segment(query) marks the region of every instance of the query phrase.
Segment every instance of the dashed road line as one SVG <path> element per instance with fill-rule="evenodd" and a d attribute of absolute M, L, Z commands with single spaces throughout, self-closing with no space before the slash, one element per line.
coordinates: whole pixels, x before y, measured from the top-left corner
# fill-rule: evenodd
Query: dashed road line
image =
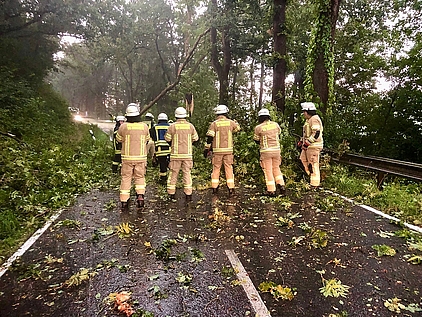
<path fill-rule="evenodd" d="M 233 250 L 224 250 L 233 268 L 237 273 L 237 277 L 241 283 L 248 297 L 250 302 L 252 305 L 257 317 L 271 317 L 270 313 L 262 300 L 259 294 L 248 275 L 242 264 Z"/>
<path fill-rule="evenodd" d="M 18 257 L 22 256 L 33 244 L 50 226 L 60 215 L 64 210 L 63 209 L 58 211 L 54 214 L 51 217 L 42 228 L 38 229 L 16 252 L 0 267 L 0 277 L 1 277 L 6 273 L 8 269 Z"/>

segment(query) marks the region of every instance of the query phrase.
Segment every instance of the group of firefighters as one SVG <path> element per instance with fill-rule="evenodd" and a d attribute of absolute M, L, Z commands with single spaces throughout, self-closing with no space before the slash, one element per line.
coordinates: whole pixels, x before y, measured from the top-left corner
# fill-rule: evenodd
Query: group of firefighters
<path fill-rule="evenodd" d="M 187 121 L 188 114 L 185 108 L 179 106 L 175 111 L 175 122 L 170 121 L 165 113 L 160 113 L 157 118 L 158 122 L 154 125 L 154 117 L 151 113 L 147 113 L 143 122 L 137 104 L 132 103 L 127 106 L 125 116 L 117 116 L 114 132 L 114 142 L 115 154 L 112 167 L 113 171 L 117 173 L 121 164 L 121 178 L 120 193 L 121 209 L 126 211 L 129 207 L 130 190 L 133 178 L 136 192 L 136 203 L 138 208 L 144 207 L 145 177 L 148 155 L 152 160 L 154 166 L 159 165 L 160 182 L 167 185 L 167 189 L 170 199 L 175 200 L 176 184 L 180 170 L 182 170 L 184 192 L 187 202 L 192 201 L 192 194 L 193 190 L 191 172 L 193 165 L 193 147 L 199 143 L 199 137 L 193 124 Z M 214 195 L 218 193 L 221 168 L 224 166 L 227 189 L 230 197 L 234 195 L 235 183 L 233 169 L 233 134 L 241 130 L 236 120 L 230 119 L 228 115 L 229 110 L 226 105 L 218 105 L 213 109 L 216 117 L 207 130 L 203 157 L 212 159 L 211 187 Z M 279 138 L 281 129 L 277 122 L 271 120 L 269 110 L 263 107 L 258 113 L 259 124 L 255 127 L 253 139 L 259 145 L 260 157 L 260 164 L 264 173 L 268 196 L 285 195 L 286 190 L 283 176 L 280 169 L 281 161 L 281 152 Z M 323 144 L 322 134 L 323 128 L 321 119 L 317 114 L 315 104 L 311 102 L 302 102 L 301 107 L 306 121 L 303 127 L 303 134 L 297 145 L 301 152 L 300 159 L 306 172 L 310 177 L 310 186 L 317 189 L 320 184 L 319 159 Z"/>

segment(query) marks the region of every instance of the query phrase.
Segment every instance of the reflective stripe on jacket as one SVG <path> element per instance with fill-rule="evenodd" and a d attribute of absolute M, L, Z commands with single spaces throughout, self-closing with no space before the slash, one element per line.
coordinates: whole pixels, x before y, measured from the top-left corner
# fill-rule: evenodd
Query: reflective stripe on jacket
<path fill-rule="evenodd" d="M 255 141 L 259 141 L 260 148 L 260 152 L 280 152 L 279 136 L 281 129 L 278 123 L 274 122 L 270 120 L 267 120 L 255 127 L 254 132 L 254 137 L 253 137 Z"/>
<path fill-rule="evenodd" d="M 160 122 L 153 127 L 152 131 L 151 136 L 155 143 L 156 155 L 157 156 L 166 156 L 170 154 L 170 147 L 168 143 L 165 139 L 165 135 L 170 125 L 166 122 Z"/>
<path fill-rule="evenodd" d="M 171 150 L 170 155 L 171 159 L 192 159 L 192 143 L 199 140 L 199 137 L 194 126 L 185 119 L 177 119 L 176 122 L 170 125 L 165 135 L 165 139 L 167 142 L 171 142 Z"/>
<path fill-rule="evenodd" d="M 145 123 L 139 122 L 129 123 L 131 122 L 126 122 L 120 126 L 116 136 L 116 140 L 122 143 L 122 161 L 144 161 L 147 159 L 146 144 L 150 139 L 150 136 L 148 127 Z"/>
<path fill-rule="evenodd" d="M 219 154 L 229 154 L 233 153 L 233 133 L 240 131 L 240 125 L 235 121 L 227 118 L 223 115 L 216 117 L 218 119 L 211 123 L 207 132 L 206 135 L 213 137 L 212 146 L 212 152 Z"/>
<path fill-rule="evenodd" d="M 122 144 L 119 142 L 118 142 L 116 138 L 117 134 L 118 128 L 114 130 L 113 135 L 113 139 L 114 153 L 117 154 L 121 154 Z"/>
<path fill-rule="evenodd" d="M 307 120 L 306 121 L 303 127 L 303 141 L 307 140 L 310 144 L 308 148 L 323 148 L 323 136 L 322 138 L 323 130 L 323 126 L 321 118 L 317 115 L 313 115 L 312 117 Z"/>

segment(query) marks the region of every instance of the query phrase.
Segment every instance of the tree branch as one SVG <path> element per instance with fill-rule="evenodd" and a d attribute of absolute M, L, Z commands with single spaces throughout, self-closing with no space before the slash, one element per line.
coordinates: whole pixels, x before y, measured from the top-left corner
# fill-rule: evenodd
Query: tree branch
<path fill-rule="evenodd" d="M 141 115 L 145 113 L 159 100 L 164 96 L 177 85 L 180 81 L 181 76 L 182 72 L 193 56 L 194 52 L 199 44 L 199 43 L 204 36 L 211 30 L 209 29 L 208 29 L 201 34 L 200 34 L 191 50 L 188 53 L 184 61 L 180 66 L 177 73 L 177 76 L 174 82 L 170 84 L 164 89 L 147 105 L 143 107 L 140 111 Z"/>

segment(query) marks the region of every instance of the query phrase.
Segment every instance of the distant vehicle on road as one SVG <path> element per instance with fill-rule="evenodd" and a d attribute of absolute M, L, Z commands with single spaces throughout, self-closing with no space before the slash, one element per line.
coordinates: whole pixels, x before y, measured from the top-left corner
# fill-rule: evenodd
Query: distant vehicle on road
<path fill-rule="evenodd" d="M 83 118 L 81 114 L 80 115 L 80 111 L 79 108 L 73 107 L 68 107 L 69 111 L 72 113 L 74 121 L 75 121 L 79 122 L 83 120 Z"/>

